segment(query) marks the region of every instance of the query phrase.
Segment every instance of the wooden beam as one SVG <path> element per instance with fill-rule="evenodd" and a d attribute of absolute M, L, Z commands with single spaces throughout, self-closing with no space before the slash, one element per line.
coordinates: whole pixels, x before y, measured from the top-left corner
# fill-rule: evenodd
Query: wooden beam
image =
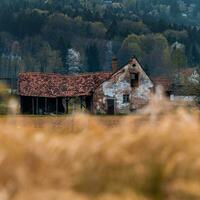
<path fill-rule="evenodd" d="M 36 98 L 36 113 L 38 116 L 39 112 L 39 101 L 38 103 L 39 100 L 37 96 Z"/>
<path fill-rule="evenodd" d="M 45 97 L 45 113 L 49 112 L 48 111 L 48 104 L 47 106 L 48 102 L 47 101 L 47 97 Z"/>
<path fill-rule="evenodd" d="M 83 107 L 82 103 L 83 101 L 82 95 L 80 98 L 80 105 L 81 111 Z"/>
<path fill-rule="evenodd" d="M 93 113 L 93 95 L 92 93 L 91 100 L 91 108 L 90 112 Z"/>
<path fill-rule="evenodd" d="M 67 96 L 66 101 L 66 114 L 70 113 L 69 112 L 69 107 L 68 109 L 69 103 L 69 98 Z"/>
<path fill-rule="evenodd" d="M 56 98 L 56 114 L 58 114 L 58 98 Z"/>
<path fill-rule="evenodd" d="M 23 113 L 23 98 L 24 97 L 20 96 L 20 112 Z"/>
<path fill-rule="evenodd" d="M 32 97 L 32 113 L 34 116 L 35 112 L 34 114 L 35 109 L 34 102 L 34 97 Z"/>
<path fill-rule="evenodd" d="M 83 108 L 87 109 L 86 105 L 84 105 L 84 100 L 86 103 L 86 97 L 80 97 L 81 99 L 81 109 L 83 109 Z"/>

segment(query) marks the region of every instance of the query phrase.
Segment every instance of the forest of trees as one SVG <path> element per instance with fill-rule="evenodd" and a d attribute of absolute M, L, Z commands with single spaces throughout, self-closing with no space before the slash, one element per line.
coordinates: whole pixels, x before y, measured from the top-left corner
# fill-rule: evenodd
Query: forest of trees
<path fill-rule="evenodd" d="M 198 27 L 198 19 L 200 19 L 200 14 L 198 11 L 200 7 L 200 2 L 196 0 L 181 0 L 177 1 L 171 0 L 121 0 L 115 1 L 93 0 L 0 0 L 0 77 L 16 77 L 18 72 L 27 71 L 53 72 L 67 74 L 74 74 L 89 71 L 107 71 L 111 70 L 111 60 L 114 55 L 118 58 L 120 66 L 126 63 L 132 55 L 136 55 L 147 71 L 150 75 L 166 74 L 179 67 L 196 67 L 200 65 L 200 31 Z"/>

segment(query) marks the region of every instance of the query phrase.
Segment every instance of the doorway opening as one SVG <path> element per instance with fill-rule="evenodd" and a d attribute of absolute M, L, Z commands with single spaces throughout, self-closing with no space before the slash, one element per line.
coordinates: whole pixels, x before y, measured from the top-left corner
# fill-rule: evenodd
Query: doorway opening
<path fill-rule="evenodd" d="M 107 99 L 107 114 L 110 115 L 114 115 L 115 113 L 115 103 L 114 99 Z"/>

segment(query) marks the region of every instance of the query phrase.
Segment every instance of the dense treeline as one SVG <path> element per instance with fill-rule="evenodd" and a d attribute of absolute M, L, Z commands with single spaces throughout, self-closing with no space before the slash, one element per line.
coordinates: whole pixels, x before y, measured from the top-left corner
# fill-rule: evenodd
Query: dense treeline
<path fill-rule="evenodd" d="M 1 0 L 0 5 L 0 72 L 1 77 L 15 77 L 19 71 L 36 71 L 66 73 L 70 74 L 88 71 L 93 71 L 110 70 L 111 60 L 113 56 L 117 56 L 119 60 L 120 65 L 124 64 L 134 53 L 142 63 L 147 71 L 152 74 L 161 74 L 180 67 L 197 66 L 200 64 L 200 30 L 195 26 L 177 25 L 171 21 L 166 21 L 163 15 L 155 19 L 153 15 L 148 14 L 147 10 L 158 8 L 158 5 L 169 6 L 170 0 L 166 1 L 158 1 L 148 0 L 149 3 L 145 3 L 144 0 L 139 1 L 135 0 L 125 0 L 116 2 L 100 0 L 45 0 Z M 198 2 L 194 0 L 195 5 L 199 6 Z"/>

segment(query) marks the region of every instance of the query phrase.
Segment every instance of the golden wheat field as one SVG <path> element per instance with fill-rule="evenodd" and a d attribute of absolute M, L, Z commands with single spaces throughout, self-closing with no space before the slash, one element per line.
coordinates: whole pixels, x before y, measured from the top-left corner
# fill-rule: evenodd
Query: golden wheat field
<path fill-rule="evenodd" d="M 138 115 L 109 117 L 93 116 L 82 114 L 77 114 L 72 116 L 52 117 L 10 116 L 0 118 L 0 200 L 196 200 L 200 199 L 200 121 L 198 109 L 188 110 L 181 108 L 171 109 L 164 103 L 159 106 L 150 106 L 142 113 Z"/>

